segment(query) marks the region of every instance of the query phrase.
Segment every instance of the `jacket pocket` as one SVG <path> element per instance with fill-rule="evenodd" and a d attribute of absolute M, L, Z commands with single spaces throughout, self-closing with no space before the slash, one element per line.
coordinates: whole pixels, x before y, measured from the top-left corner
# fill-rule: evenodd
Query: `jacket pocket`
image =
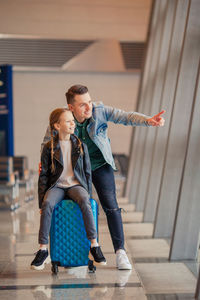
<path fill-rule="evenodd" d="M 104 123 L 100 125 L 97 129 L 96 133 L 97 135 L 101 134 L 105 135 L 108 127 L 107 124 Z"/>

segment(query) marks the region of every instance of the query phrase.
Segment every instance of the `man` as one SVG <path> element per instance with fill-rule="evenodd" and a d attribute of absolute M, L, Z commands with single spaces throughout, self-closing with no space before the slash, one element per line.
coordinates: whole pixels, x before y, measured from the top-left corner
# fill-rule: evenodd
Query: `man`
<path fill-rule="evenodd" d="M 126 254 L 124 247 L 124 235 L 121 214 L 121 210 L 118 206 L 116 198 L 116 190 L 113 170 L 116 170 L 109 140 L 107 134 L 108 121 L 119 124 L 135 126 L 164 126 L 164 119 L 160 116 L 165 112 L 163 111 L 151 118 L 142 114 L 134 112 L 127 112 L 107 106 L 102 103 L 93 103 L 86 86 L 79 85 L 75 85 L 70 88 L 66 94 L 67 103 L 75 118 L 76 126 L 75 134 L 87 145 L 91 162 L 92 172 L 92 180 L 98 195 L 101 204 L 107 218 L 107 221 L 113 244 L 116 255 L 116 265 L 119 270 L 132 269 L 132 267 Z M 43 142 L 43 144 L 50 140 L 50 135 L 48 129 Z"/>

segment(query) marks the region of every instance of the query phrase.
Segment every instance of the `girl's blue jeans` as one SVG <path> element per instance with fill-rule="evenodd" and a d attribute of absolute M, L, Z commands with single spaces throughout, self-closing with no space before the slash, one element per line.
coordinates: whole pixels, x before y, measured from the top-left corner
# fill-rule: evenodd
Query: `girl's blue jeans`
<path fill-rule="evenodd" d="M 97 234 L 95 226 L 94 219 L 89 199 L 89 195 L 87 191 L 80 185 L 76 185 L 69 188 L 65 188 L 55 187 L 52 188 L 46 192 L 42 206 L 42 211 L 40 221 L 39 237 L 38 238 L 39 244 L 48 244 L 48 240 L 50 229 L 53 210 L 55 206 L 59 202 L 64 199 L 72 199 L 80 206 L 87 235 L 87 237 L 89 240 L 97 238 Z"/>

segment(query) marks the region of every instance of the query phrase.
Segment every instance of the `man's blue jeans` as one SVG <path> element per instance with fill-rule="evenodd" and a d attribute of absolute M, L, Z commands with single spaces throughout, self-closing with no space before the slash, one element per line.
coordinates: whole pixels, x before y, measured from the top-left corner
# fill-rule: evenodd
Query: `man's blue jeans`
<path fill-rule="evenodd" d="M 105 213 L 106 213 L 107 221 L 113 244 L 115 252 L 119 249 L 124 249 L 124 236 L 122 220 L 121 215 L 121 210 L 118 206 L 116 198 L 116 190 L 114 177 L 114 173 L 112 168 L 108 163 L 95 170 L 92 173 L 92 180 L 98 195 L 100 202 Z"/>

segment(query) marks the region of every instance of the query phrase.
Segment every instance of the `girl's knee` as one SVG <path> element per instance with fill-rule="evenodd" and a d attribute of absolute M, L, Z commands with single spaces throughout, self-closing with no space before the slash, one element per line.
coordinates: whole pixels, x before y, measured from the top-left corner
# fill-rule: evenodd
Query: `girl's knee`
<path fill-rule="evenodd" d="M 91 207 L 91 206 L 90 202 L 89 197 L 82 197 L 79 202 L 78 201 L 79 206 L 84 207 Z"/>
<path fill-rule="evenodd" d="M 53 211 L 52 210 L 54 209 L 54 205 L 49 201 L 47 199 L 43 202 L 42 207 L 42 211 L 47 210 Z"/>

